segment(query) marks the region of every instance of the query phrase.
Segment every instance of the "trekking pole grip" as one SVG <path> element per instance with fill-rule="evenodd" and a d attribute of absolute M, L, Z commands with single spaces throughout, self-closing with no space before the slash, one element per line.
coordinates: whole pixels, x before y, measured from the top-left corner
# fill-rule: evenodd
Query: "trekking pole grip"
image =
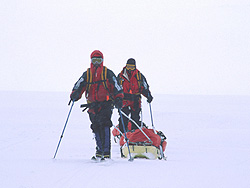
<path fill-rule="evenodd" d="M 68 107 L 70 105 L 72 100 L 70 98 L 69 104 L 68 102 Z"/>

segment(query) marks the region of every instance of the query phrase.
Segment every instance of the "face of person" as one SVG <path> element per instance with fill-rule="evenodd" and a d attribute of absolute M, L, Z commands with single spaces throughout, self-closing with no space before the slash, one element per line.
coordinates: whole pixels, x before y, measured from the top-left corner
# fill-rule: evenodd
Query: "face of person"
<path fill-rule="evenodd" d="M 129 64 L 127 64 L 126 67 L 127 72 L 128 72 L 130 75 L 132 71 L 133 72 L 136 68 L 135 65 Z"/>
<path fill-rule="evenodd" d="M 103 61 L 103 59 L 101 58 L 93 57 L 91 60 L 91 62 L 95 65 L 100 65 Z"/>

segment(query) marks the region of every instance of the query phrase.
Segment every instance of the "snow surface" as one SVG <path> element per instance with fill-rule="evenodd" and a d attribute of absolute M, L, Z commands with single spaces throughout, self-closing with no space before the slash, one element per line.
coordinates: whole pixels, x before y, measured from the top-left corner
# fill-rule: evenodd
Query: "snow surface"
<path fill-rule="evenodd" d="M 98 187 L 155 188 L 165 187 L 172 188 L 181 188 L 185 187 L 192 188 L 250 188 L 250 115 L 250 96 L 221 96 L 155 95 L 152 103 L 154 122 L 157 129 L 163 131 L 168 138 L 168 145 L 165 153 L 168 161 L 137 159 L 132 162 L 120 158 L 119 147 L 112 139 L 112 160 L 102 163 L 93 163 L 90 159 L 95 150 L 95 143 L 89 125 L 87 112 L 82 113 L 79 105 L 85 102 L 83 99 L 75 104 L 68 122 L 56 159 L 52 159 L 62 131 L 69 109 L 67 105 L 69 98 L 69 93 L 59 92 L 7 92 L 1 91 L 0 96 L 1 113 L 0 120 L 1 124 L 0 139 L 0 188 L 94 188 Z M 147 125 L 151 124 L 148 104 L 143 100 L 143 118 Z M 113 123 L 117 125 L 117 110 L 113 110 Z"/>

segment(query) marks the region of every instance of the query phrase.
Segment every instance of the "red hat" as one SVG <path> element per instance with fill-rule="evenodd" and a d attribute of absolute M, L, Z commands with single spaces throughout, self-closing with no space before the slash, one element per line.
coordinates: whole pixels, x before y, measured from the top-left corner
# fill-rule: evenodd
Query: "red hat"
<path fill-rule="evenodd" d="M 103 58 L 103 56 L 102 52 L 98 51 L 100 50 L 96 50 L 92 52 L 90 57 L 92 58 L 95 57 L 99 58 Z"/>

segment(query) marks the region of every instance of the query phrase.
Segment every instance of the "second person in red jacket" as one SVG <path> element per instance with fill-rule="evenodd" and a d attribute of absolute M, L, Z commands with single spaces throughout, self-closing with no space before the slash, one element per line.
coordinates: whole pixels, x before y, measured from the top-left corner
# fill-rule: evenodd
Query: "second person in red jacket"
<path fill-rule="evenodd" d="M 139 125 L 140 125 L 140 114 L 139 116 L 141 109 L 141 94 L 147 98 L 147 102 L 151 103 L 153 99 L 153 98 L 149 89 L 149 86 L 143 74 L 137 69 L 136 68 L 136 63 L 135 59 L 131 58 L 129 60 L 128 58 L 126 65 L 118 76 L 118 79 L 123 88 L 124 95 L 122 111 L 127 115 L 131 114 L 131 118 Z M 129 120 L 125 117 L 123 115 L 123 118 L 125 126 L 126 131 L 128 131 L 128 124 Z M 121 120 L 119 117 L 119 129 L 123 132 L 124 132 Z M 137 126 L 132 123 L 131 128 L 132 130 L 137 128 Z"/>

